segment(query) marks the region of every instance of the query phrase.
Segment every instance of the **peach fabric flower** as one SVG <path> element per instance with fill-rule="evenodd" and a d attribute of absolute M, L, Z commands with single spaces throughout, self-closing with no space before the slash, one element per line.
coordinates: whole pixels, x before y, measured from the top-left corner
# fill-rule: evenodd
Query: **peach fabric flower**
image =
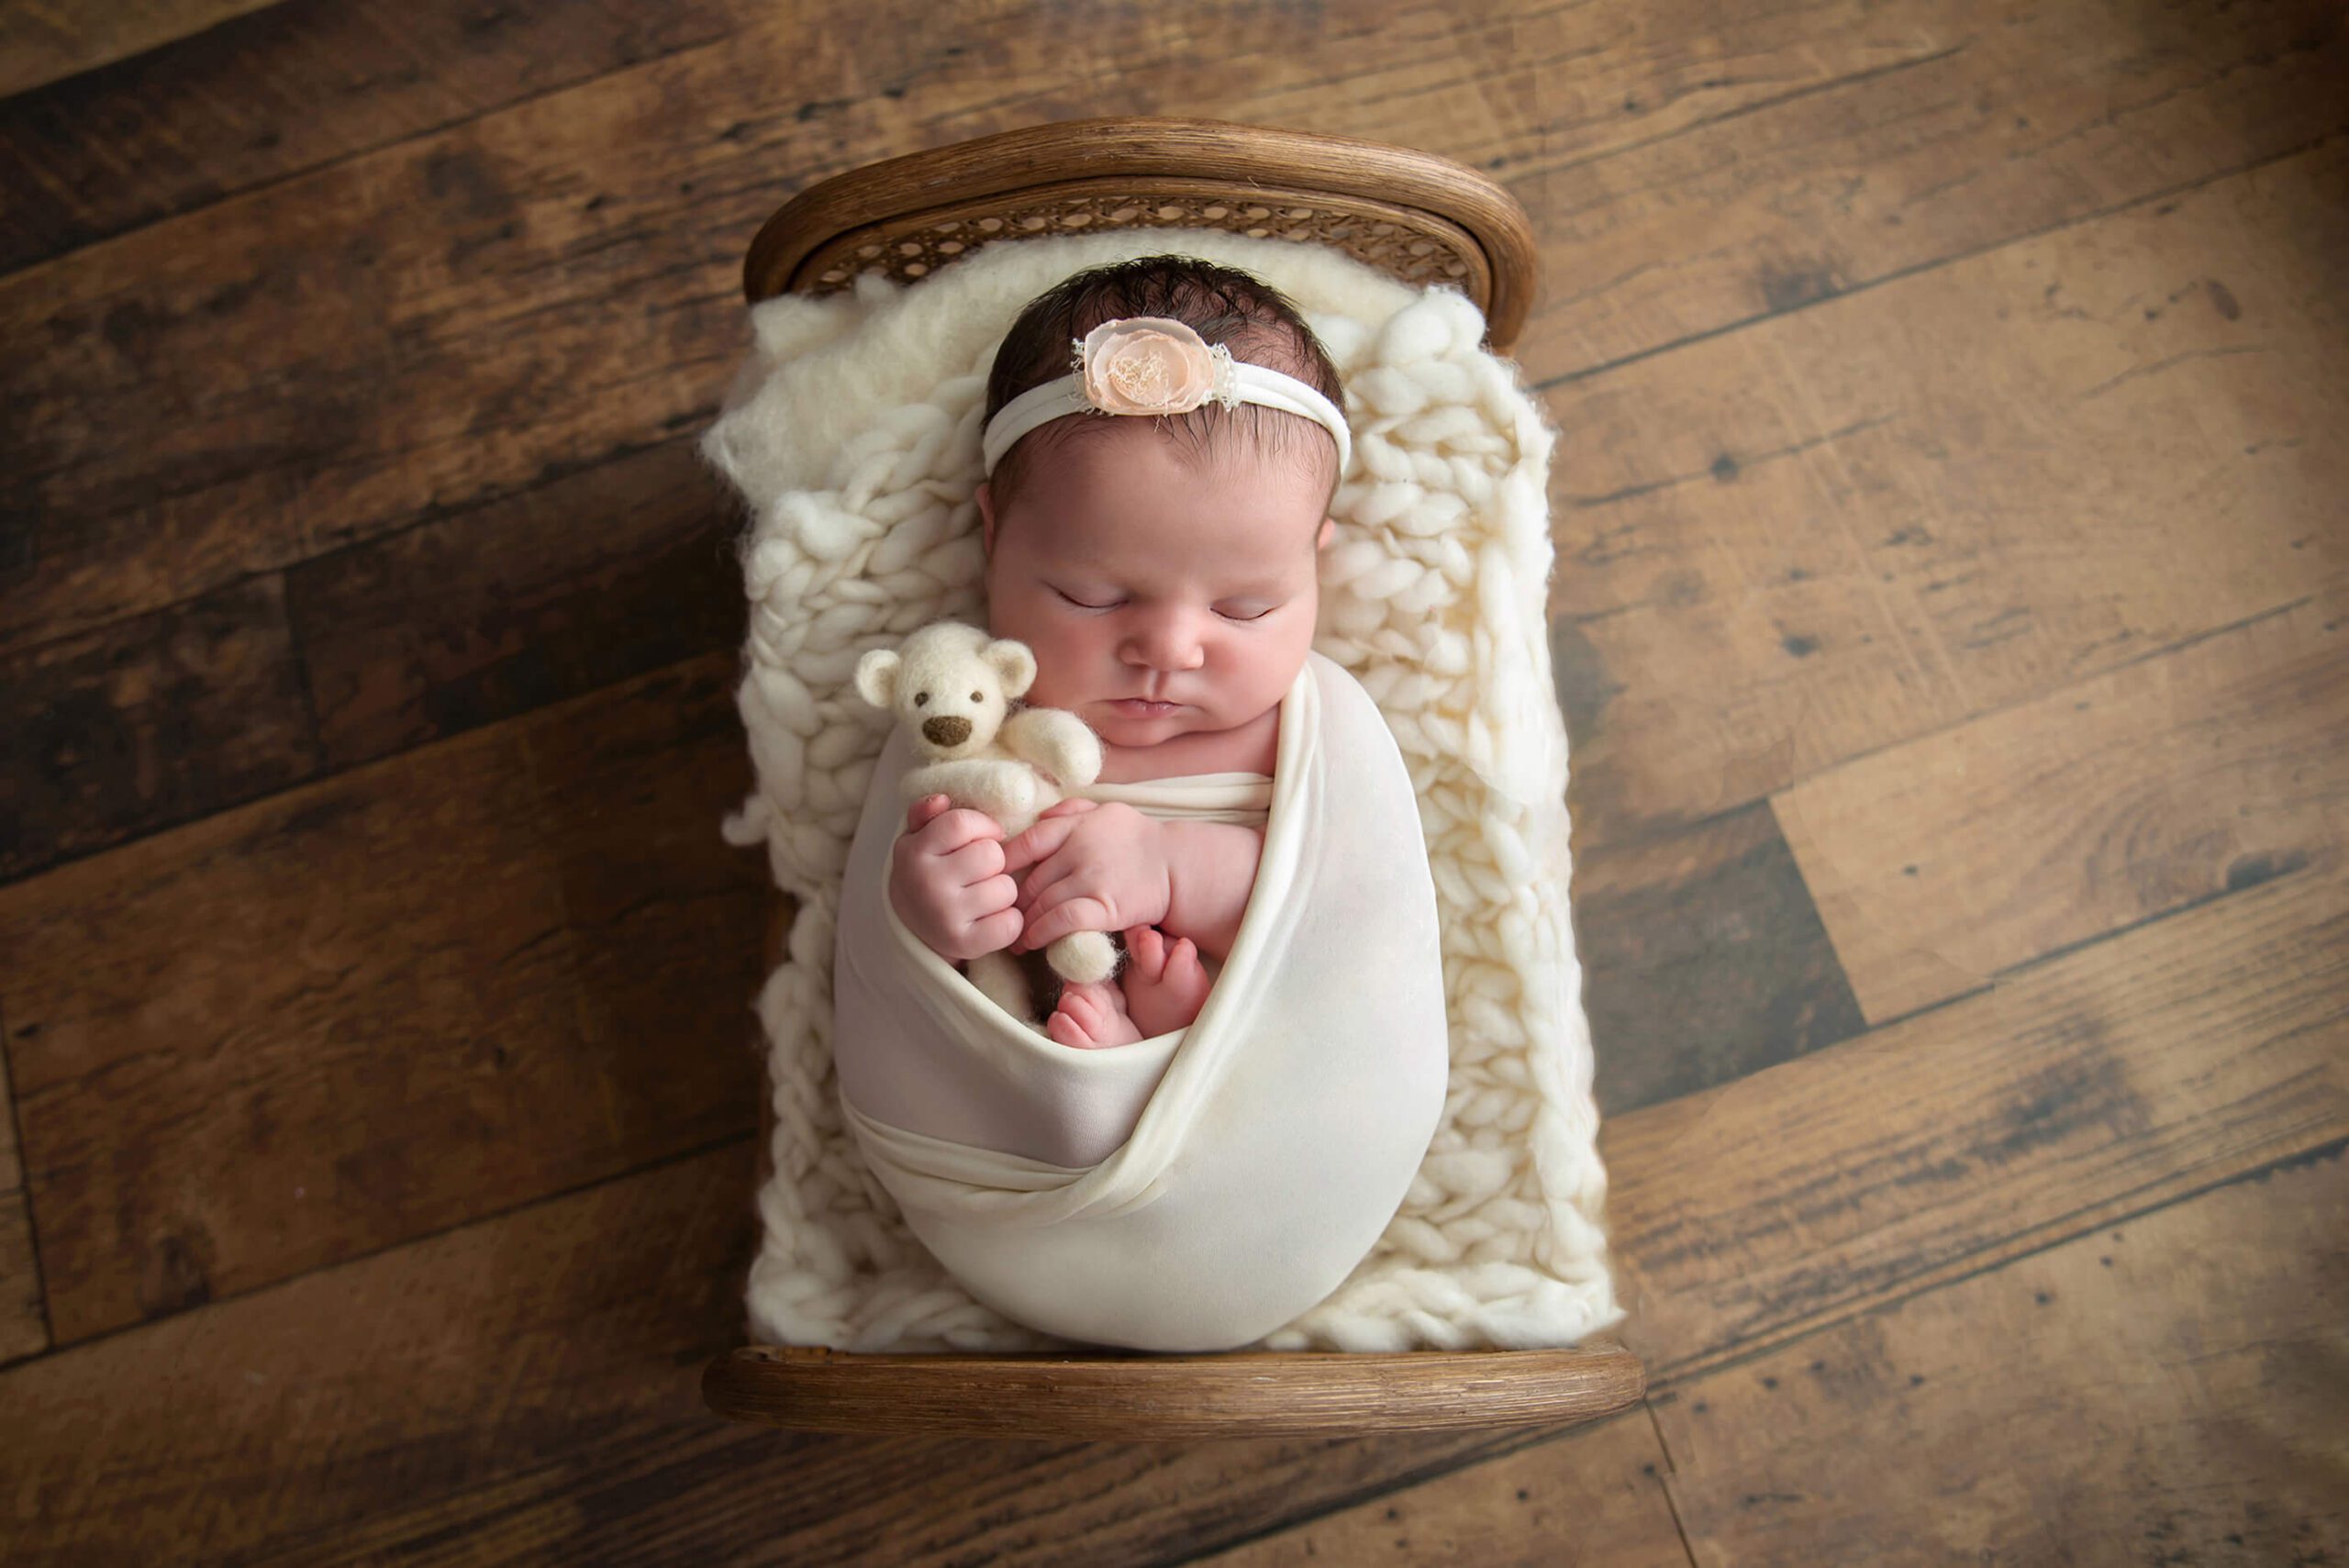
<path fill-rule="evenodd" d="M 1081 380 L 1087 400 L 1097 409 L 1116 415 L 1154 415 L 1189 412 L 1216 395 L 1218 358 L 1197 331 L 1186 324 L 1168 318 L 1130 317 L 1103 322 L 1089 333 L 1081 346 Z"/>

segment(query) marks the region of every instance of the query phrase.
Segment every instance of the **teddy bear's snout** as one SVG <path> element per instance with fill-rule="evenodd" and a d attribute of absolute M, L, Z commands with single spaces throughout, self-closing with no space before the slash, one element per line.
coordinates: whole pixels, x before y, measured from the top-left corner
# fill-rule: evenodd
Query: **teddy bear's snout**
<path fill-rule="evenodd" d="M 959 746 L 969 739 L 973 731 L 972 720 L 962 717 L 939 716 L 927 719 L 920 728 L 923 738 L 933 744 L 945 747 Z"/>

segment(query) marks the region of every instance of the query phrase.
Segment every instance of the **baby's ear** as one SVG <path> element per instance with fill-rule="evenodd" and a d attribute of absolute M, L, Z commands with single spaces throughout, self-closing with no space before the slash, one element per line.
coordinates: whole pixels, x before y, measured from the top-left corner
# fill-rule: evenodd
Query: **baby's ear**
<path fill-rule="evenodd" d="M 983 660 L 996 673 L 1006 699 L 1017 699 L 1025 694 L 1032 684 L 1037 671 L 1031 651 L 1023 643 L 1011 639 L 998 639 L 988 644 L 983 654 Z"/>
<path fill-rule="evenodd" d="M 1326 550 L 1330 544 L 1334 532 L 1334 518 L 1325 517 L 1318 531 L 1316 545 L 1317 550 Z"/>
<path fill-rule="evenodd" d="M 901 661 L 898 652 L 887 650 L 874 650 L 864 654 L 856 666 L 854 683 L 858 695 L 874 706 L 885 709 L 893 708 Z"/>

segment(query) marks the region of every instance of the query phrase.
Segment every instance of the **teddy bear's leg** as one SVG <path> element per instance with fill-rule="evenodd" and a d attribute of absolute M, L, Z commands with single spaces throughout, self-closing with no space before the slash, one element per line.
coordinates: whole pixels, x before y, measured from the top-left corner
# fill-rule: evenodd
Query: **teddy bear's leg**
<path fill-rule="evenodd" d="M 1108 981 L 1118 969 L 1119 954 L 1107 932 L 1092 931 L 1073 933 L 1051 943 L 1046 951 L 1053 972 L 1068 981 L 1082 984 Z"/>
<path fill-rule="evenodd" d="M 1035 1023 L 1030 989 L 1018 961 L 1006 951 L 974 957 L 966 964 L 966 977 L 985 995 L 1009 1015 L 1024 1023 Z"/>

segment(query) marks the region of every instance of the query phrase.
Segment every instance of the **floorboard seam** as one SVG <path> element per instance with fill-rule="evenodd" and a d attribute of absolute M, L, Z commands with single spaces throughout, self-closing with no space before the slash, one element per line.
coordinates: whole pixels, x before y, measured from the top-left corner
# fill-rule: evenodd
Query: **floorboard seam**
<path fill-rule="evenodd" d="M 105 1329 L 60 1344 L 52 1332 L 50 1347 L 36 1355 L 8 1364 L 11 1369 L 136 1334 L 193 1312 L 205 1312 L 284 1288 L 317 1275 L 335 1272 L 602 1188 L 662 1171 L 758 1139 L 755 1129 L 732 1133 L 607 1174 L 540 1195 L 341 1257 L 165 1314 Z"/>
<path fill-rule="evenodd" d="M 22 1107 L 13 1093 L 14 1069 L 5 1009 L 5 997 L 0 997 L 0 1083 L 6 1085 L 11 1129 L 17 1155 L 19 1191 L 24 1210 L 33 1278 L 33 1296 L 39 1313 L 44 1343 L 42 1349 L 0 1362 L 0 1372 L 51 1354 L 57 1347 L 46 1286 L 46 1273 L 41 1261 L 39 1232 L 33 1208 L 30 1175 L 26 1162 L 26 1144 Z"/>
<path fill-rule="evenodd" d="M 1532 383 L 1530 389 L 1537 395 L 1767 322 L 1826 306 L 1943 267 L 1960 263 L 2132 211 L 2143 206 L 2182 196 L 2208 186 L 2305 155 L 2341 137 L 2349 128 L 2346 125 L 2271 154 L 2097 209 L 1909 265 L 1830 293 L 1763 312 L 1611 360 Z"/>
<path fill-rule="evenodd" d="M 1647 1416 L 1660 1452 L 1664 1462 L 1664 1472 L 1657 1477 L 1671 1518 L 1691 1568 L 1698 1568 L 1698 1560 L 1672 1485 L 1673 1479 L 1676 1474 L 1676 1463 L 1671 1455 L 1667 1440 L 1654 1409 L 1652 1391 L 1642 1397 L 1641 1408 Z"/>
<path fill-rule="evenodd" d="M 1690 1381 L 1750 1363 L 1863 1318 L 1896 1310 L 1923 1296 L 1979 1279 L 2081 1240 L 2102 1229 L 2137 1224 L 2154 1215 L 2229 1187 L 2269 1179 L 2277 1173 L 2349 1153 L 2349 1135 L 2335 1131 L 2328 1138 L 2244 1170 L 2209 1181 L 2138 1208 L 2104 1216 L 2092 1225 L 2057 1231 L 2065 1222 L 2095 1210 L 2095 1206 L 2055 1218 L 2032 1229 L 2048 1233 L 2044 1240 L 1966 1270 L 1935 1278 L 1919 1287 L 1790 1327 L 1788 1333 L 1770 1339 L 1731 1342 L 1715 1352 L 1650 1374 L 1649 1392 L 1671 1391 Z M 1988 1251 L 2014 1236 L 1989 1241 L 1975 1252 Z M 2140 1193 L 2159 1184 L 2158 1179 L 2133 1190 Z M 2123 1201 L 2134 1194 L 2121 1194 L 2116 1201 Z"/>
<path fill-rule="evenodd" d="M 340 153 L 317 162 L 285 171 L 191 206 L 180 206 L 80 240 L 50 254 L 22 261 L 0 272 L 0 283 L 73 259 L 98 248 L 195 215 L 216 210 L 410 143 L 429 140 L 545 99 L 696 50 L 724 47 L 738 35 L 729 32 L 616 63 L 607 69 L 375 143 Z M 171 49 L 184 41 L 184 37 L 91 69 L 97 72 Z M 90 72 L 84 71 L 26 91 L 39 92 Z M 224 18 L 229 24 L 245 18 Z"/>

